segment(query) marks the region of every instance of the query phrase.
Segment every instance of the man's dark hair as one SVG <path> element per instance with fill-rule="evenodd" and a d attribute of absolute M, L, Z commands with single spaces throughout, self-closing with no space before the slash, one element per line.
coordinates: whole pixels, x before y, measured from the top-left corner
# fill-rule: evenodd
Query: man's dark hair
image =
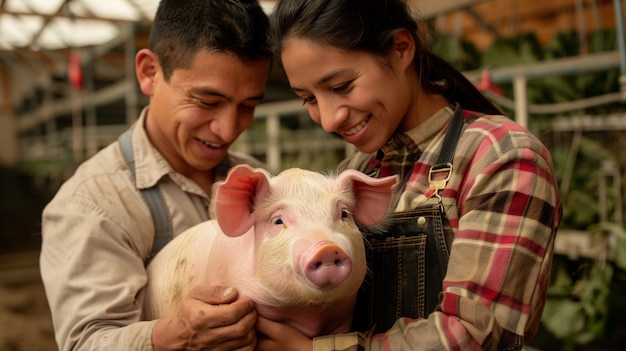
<path fill-rule="evenodd" d="M 231 53 L 244 61 L 252 61 L 263 58 L 271 58 L 271 48 L 268 40 L 269 20 L 257 0 L 161 0 L 158 7 L 153 24 L 148 44 L 148 48 L 156 54 L 164 75 L 167 82 L 175 69 L 190 67 L 195 54 L 201 50 Z"/>

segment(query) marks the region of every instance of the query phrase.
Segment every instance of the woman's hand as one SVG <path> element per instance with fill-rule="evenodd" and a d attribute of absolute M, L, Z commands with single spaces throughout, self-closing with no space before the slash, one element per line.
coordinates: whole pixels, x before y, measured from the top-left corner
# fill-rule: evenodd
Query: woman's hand
<path fill-rule="evenodd" d="M 258 334 L 257 345 L 255 350 L 260 351 L 272 351 L 276 350 L 287 351 L 313 351 L 313 344 L 311 339 L 298 330 L 288 325 L 275 322 L 259 316 L 257 319 L 256 328 Z"/>

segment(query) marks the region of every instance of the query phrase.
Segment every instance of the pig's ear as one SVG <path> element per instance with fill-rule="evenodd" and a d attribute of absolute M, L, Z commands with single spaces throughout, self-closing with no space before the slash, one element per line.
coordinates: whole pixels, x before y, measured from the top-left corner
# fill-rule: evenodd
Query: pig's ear
<path fill-rule="evenodd" d="M 246 165 L 240 165 L 233 168 L 229 173 L 226 180 L 218 186 L 215 198 L 216 204 L 215 209 L 217 222 L 224 233 L 229 236 L 238 236 L 243 234 L 249 230 L 253 225 L 255 220 L 254 205 L 256 196 L 263 196 L 268 192 L 269 188 L 268 175 L 261 169 L 255 170 Z"/>
<path fill-rule="evenodd" d="M 354 211 L 354 216 L 359 223 L 368 226 L 375 225 L 384 219 L 388 212 L 391 201 L 393 187 L 397 182 L 397 176 L 393 176 L 381 178 L 373 178 L 355 170 L 344 170 L 338 177 L 338 182 L 351 184 L 356 200 L 356 205 Z"/>

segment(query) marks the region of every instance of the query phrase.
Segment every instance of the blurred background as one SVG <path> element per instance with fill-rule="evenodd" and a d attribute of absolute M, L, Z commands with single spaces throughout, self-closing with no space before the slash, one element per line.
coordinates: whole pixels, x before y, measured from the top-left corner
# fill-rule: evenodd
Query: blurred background
<path fill-rule="evenodd" d="M 557 237 L 553 279 L 540 330 L 528 350 L 621 350 L 626 343 L 626 231 L 623 220 L 626 183 L 626 43 L 624 36 L 624 0 L 408 0 L 423 19 L 422 28 L 435 52 L 448 59 L 511 117 L 531 130 L 548 146 L 554 158 L 559 186 L 563 197 L 565 218 Z M 38 271 L 38 257 L 41 240 L 40 217 L 43 207 L 77 165 L 112 141 L 135 120 L 147 100 L 139 91 L 134 76 L 134 54 L 146 45 L 157 0 L 0 0 L 0 350 L 56 350 L 50 317 Z M 265 100 L 257 109 L 254 125 L 240 137 L 234 148 L 262 159 L 275 171 L 297 166 L 326 172 L 354 150 L 338 139 L 326 134 L 310 120 L 300 101 L 289 91 L 280 72 L 272 72 Z M 275 1 L 261 1 L 269 15 Z"/>

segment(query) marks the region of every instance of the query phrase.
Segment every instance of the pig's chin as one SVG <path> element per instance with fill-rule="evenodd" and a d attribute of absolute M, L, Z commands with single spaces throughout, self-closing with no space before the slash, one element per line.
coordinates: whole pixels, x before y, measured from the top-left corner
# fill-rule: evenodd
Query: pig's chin
<path fill-rule="evenodd" d="M 249 296 L 258 303 L 268 306 L 280 308 L 297 308 L 305 306 L 315 306 L 319 310 L 323 310 L 331 306 L 339 300 L 344 300 L 349 296 L 355 296 L 360 286 L 360 280 L 355 277 L 351 277 L 346 281 L 338 285 L 330 285 L 323 287 L 316 286 L 300 277 L 291 277 L 292 284 L 286 284 L 282 281 L 275 284 L 261 284 L 260 289 L 255 292 L 250 291 Z M 277 288 L 277 284 L 280 284 L 286 288 Z"/>
<path fill-rule="evenodd" d="M 287 324 L 299 330 L 310 338 L 322 335 L 337 334 L 346 333 L 350 331 L 352 319 L 352 314 L 356 300 L 356 295 L 345 297 L 340 300 L 333 301 L 323 307 L 318 305 L 310 304 L 304 306 L 290 307 L 277 307 L 264 305 L 257 303 L 256 309 L 259 315 L 274 321 Z"/>

